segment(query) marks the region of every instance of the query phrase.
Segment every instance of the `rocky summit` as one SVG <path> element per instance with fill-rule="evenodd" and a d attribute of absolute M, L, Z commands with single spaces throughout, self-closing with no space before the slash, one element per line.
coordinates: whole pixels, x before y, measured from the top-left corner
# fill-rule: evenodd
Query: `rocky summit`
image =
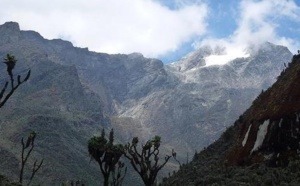
<path fill-rule="evenodd" d="M 256 48 L 249 48 L 245 57 L 233 59 L 224 65 L 207 65 L 208 56 L 226 54 L 225 50 L 221 47 L 216 48 L 202 47 L 177 62 L 166 64 L 157 59 L 147 58 L 138 53 L 127 54 L 110 54 L 92 52 L 85 48 L 74 47 L 72 43 L 60 39 L 48 40 L 42 37 L 39 33 L 32 31 L 22 31 L 17 23 L 9 22 L 0 26 L 0 56 L 4 57 L 8 53 L 14 55 L 18 60 L 14 74 L 23 76 L 30 69 L 32 74 L 28 82 L 22 86 L 1 110 L 0 127 L 1 127 L 0 156 L 6 160 L 0 163 L 1 168 L 0 173 L 16 179 L 18 167 L 20 147 L 16 145 L 30 131 L 34 129 L 37 133 L 37 151 L 34 157 L 43 157 L 47 163 L 41 171 L 39 178 L 47 183 L 56 185 L 66 180 L 75 179 L 81 179 L 92 186 L 99 183 L 100 179 L 98 167 L 90 164 L 87 149 L 87 140 L 92 136 L 100 133 L 101 129 L 114 128 L 116 138 L 122 143 L 126 143 L 134 136 L 138 136 L 144 141 L 155 135 L 162 136 L 164 152 L 170 152 L 174 148 L 179 158 L 190 161 L 186 156 L 206 146 L 215 140 L 250 106 L 252 101 L 264 90 L 274 83 L 279 74 L 285 67 L 284 62 L 290 61 L 292 55 L 286 47 L 266 43 Z M 1 63 L 1 84 L 7 79 L 4 64 Z M 243 128 L 241 135 L 248 130 L 248 126 Z M 247 147 L 249 142 L 245 142 Z"/>

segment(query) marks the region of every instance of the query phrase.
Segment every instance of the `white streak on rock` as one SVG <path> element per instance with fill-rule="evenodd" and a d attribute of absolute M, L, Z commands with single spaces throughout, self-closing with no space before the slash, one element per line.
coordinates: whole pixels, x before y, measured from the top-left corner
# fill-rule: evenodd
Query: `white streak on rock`
<path fill-rule="evenodd" d="M 267 133 L 268 127 L 270 121 L 268 120 L 266 120 L 263 124 L 259 126 L 259 131 L 258 129 L 256 140 L 252 150 L 251 149 L 251 153 L 252 153 L 258 149 L 262 144 Z"/>
<path fill-rule="evenodd" d="M 251 124 L 248 129 L 244 138 L 242 142 L 242 146 L 244 147 L 247 141 L 248 137 L 252 124 Z"/>

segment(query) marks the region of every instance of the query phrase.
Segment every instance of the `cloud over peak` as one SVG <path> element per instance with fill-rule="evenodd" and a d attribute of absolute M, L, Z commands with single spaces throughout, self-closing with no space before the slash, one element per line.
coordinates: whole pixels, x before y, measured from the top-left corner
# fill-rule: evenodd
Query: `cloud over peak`
<path fill-rule="evenodd" d="M 281 34 L 279 31 L 285 29 L 280 26 L 285 22 L 288 24 L 294 24 L 299 23 L 300 17 L 300 9 L 293 1 L 285 0 L 242 0 L 239 4 L 238 11 L 238 15 L 235 19 L 237 26 L 233 33 L 227 37 L 223 38 L 217 38 L 211 37 L 205 38 L 201 38 L 193 44 L 197 47 L 200 47 L 204 45 L 210 45 L 215 46 L 219 45 L 226 48 L 227 53 L 234 57 L 242 57 L 245 53 L 245 49 L 250 46 L 252 47 L 257 46 L 268 41 L 277 44 L 287 46 L 294 53 L 299 43 L 293 39 Z"/>

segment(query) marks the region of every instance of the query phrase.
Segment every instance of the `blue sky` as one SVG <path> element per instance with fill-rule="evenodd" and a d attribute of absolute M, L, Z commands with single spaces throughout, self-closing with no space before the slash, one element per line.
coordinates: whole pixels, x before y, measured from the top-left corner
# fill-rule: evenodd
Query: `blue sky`
<path fill-rule="evenodd" d="M 78 0 L 45 0 L 41 1 L 31 0 L 1 0 L 0 6 L 5 8 L 0 11 L 0 24 L 10 21 L 18 22 L 22 30 L 35 30 L 48 39 L 60 38 L 71 41 L 77 47 L 87 47 L 92 51 L 108 53 L 126 53 L 139 52 L 148 57 L 160 58 L 166 63 L 178 60 L 188 53 L 204 45 L 217 46 L 223 46 L 230 55 L 240 54 L 248 45 L 258 45 L 263 42 L 267 41 L 286 46 L 294 53 L 300 46 L 300 0 L 179 0 Z"/>
<path fill-rule="evenodd" d="M 163 61 L 170 62 L 178 60 L 185 55 L 191 51 L 196 50 L 193 46 L 193 42 L 202 38 L 208 37 L 219 38 L 225 38 L 231 35 L 235 30 L 237 26 L 236 18 L 238 14 L 237 8 L 239 5 L 239 1 L 235 0 L 219 1 L 221 0 L 209 0 L 205 1 L 184 1 L 190 4 L 202 2 L 206 3 L 209 9 L 209 16 L 207 16 L 207 33 L 202 37 L 195 37 L 191 39 L 187 42 L 182 43 L 177 50 L 168 52 L 160 56 L 159 56 Z M 176 5 L 176 1 L 172 0 L 157 0 L 159 3 L 172 9 L 179 8 Z"/>
<path fill-rule="evenodd" d="M 207 18 L 207 32 L 200 37 L 196 37 L 188 42 L 183 43 L 177 50 L 169 52 L 163 55 L 159 56 L 164 61 L 175 61 L 179 59 L 191 51 L 196 49 L 192 46 L 194 42 L 204 40 L 208 38 L 212 38 L 218 41 L 218 39 L 223 41 L 225 39 L 229 40 L 236 32 L 239 26 L 239 22 L 243 13 L 242 11 L 247 8 L 247 4 L 257 4 L 257 7 L 262 7 L 266 6 L 271 8 L 266 8 L 265 23 L 268 24 L 274 24 L 274 33 L 277 37 L 275 38 L 270 37 L 270 41 L 267 36 L 266 39 L 261 41 L 269 41 L 278 44 L 288 46 L 291 51 L 295 53 L 298 48 L 300 48 L 299 43 L 300 45 L 300 14 L 296 11 L 299 11 L 300 0 L 291 1 L 283 0 L 271 1 L 262 1 L 257 0 L 251 1 L 244 1 L 231 0 L 223 1 L 217 0 L 195 1 L 190 0 L 189 3 L 198 2 L 206 3 L 208 7 L 209 11 Z M 172 9 L 177 8 L 174 5 L 174 1 L 168 0 L 157 0 L 162 4 Z M 287 9 L 295 16 L 291 16 L 278 13 L 278 11 L 282 11 L 285 6 L 290 8 Z M 279 10 L 272 13 L 272 7 L 281 7 Z M 288 42 L 279 40 L 283 38 L 292 40 Z M 268 2 L 272 5 L 267 6 L 268 3 L 264 4 L 263 2 Z M 277 3 L 281 1 L 283 4 Z M 243 1 L 245 6 L 243 9 Z M 246 40 L 244 44 L 248 44 Z"/>

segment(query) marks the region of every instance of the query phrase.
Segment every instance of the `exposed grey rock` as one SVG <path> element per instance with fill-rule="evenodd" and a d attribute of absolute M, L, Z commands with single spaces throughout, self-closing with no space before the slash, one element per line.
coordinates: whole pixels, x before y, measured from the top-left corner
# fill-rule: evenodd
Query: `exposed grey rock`
<path fill-rule="evenodd" d="M 43 103 L 38 99 L 50 99 L 46 102 L 56 101 L 54 105 L 58 105 L 60 110 L 72 121 L 74 116 L 73 111 L 79 112 L 86 116 L 91 116 L 90 120 L 78 116 L 84 124 L 70 124 L 73 131 L 81 131 L 82 127 L 86 128 L 81 137 L 81 143 L 76 148 L 86 152 L 86 147 L 82 141 L 90 137 L 100 131 L 92 130 L 93 126 L 98 128 L 103 127 L 107 128 L 114 127 L 116 136 L 125 143 L 133 136 L 139 136 L 144 141 L 155 135 L 161 135 L 166 152 L 171 152 L 172 147 L 183 160 L 188 152 L 192 155 L 195 150 L 201 149 L 215 140 L 227 127 L 231 125 L 245 109 L 249 107 L 252 101 L 262 90 L 270 86 L 276 79 L 284 67 L 283 63 L 290 61 L 292 55 L 287 48 L 267 43 L 258 49 L 249 50 L 250 56 L 246 58 L 239 58 L 221 66 L 206 66 L 205 57 L 213 54 L 218 56 L 225 51 L 221 47 L 213 49 L 209 47 L 201 48 L 179 61 L 172 64 L 165 65 L 158 59 L 145 58 L 142 54 L 135 53 L 127 55 L 121 54 L 112 55 L 101 53 L 90 52 L 87 48 L 79 48 L 73 47 L 72 43 L 58 39 L 54 40 L 46 40 L 36 32 L 30 31 L 20 31 L 17 23 L 6 23 L 0 27 L 0 56 L 10 53 L 16 56 L 19 61 L 18 66 L 20 71 L 29 67 L 33 68 L 31 80 L 37 81 L 46 77 L 51 81 L 51 76 L 47 76 L 48 68 L 66 68 L 68 73 L 65 74 L 66 81 L 56 81 L 61 83 L 59 87 L 62 93 L 67 92 L 68 88 L 72 88 L 73 93 L 69 93 L 60 99 L 54 99 L 55 95 L 48 92 L 47 97 L 43 97 L 41 92 L 51 90 L 50 88 L 39 84 L 39 92 L 34 101 Z M 40 111 L 45 113 L 45 105 L 40 105 Z M 32 91 L 24 87 L 24 94 Z M 77 162 L 81 158 L 75 155 L 74 158 Z M 63 120 L 61 124 L 67 124 L 69 120 Z M 5 74 L 4 68 L 0 69 L 1 74 Z M 97 118 L 102 122 L 95 125 Z M 102 109 L 98 109 L 96 104 L 101 105 Z M 60 70 L 60 77 L 65 77 Z M 25 113 L 31 115 L 32 110 Z M 75 99 L 81 99 L 77 104 Z M 6 122 L 0 121 L 0 126 Z M 66 145 L 74 145 L 74 138 L 72 143 Z M 58 128 L 57 134 L 61 134 Z M 10 135 L 16 135 L 17 131 Z M 69 79 L 75 78 L 74 82 Z M 92 99 L 84 100 L 88 97 Z M 91 104 L 92 108 L 87 107 Z"/>
<path fill-rule="evenodd" d="M 177 68 L 178 66 L 177 62 L 167 65 L 165 69 L 168 75 L 168 81 L 173 81 L 173 85 L 164 90 L 156 91 L 149 94 L 142 99 L 131 101 L 120 113 L 120 117 L 130 117 L 137 121 L 137 125 L 142 125 L 146 134 L 153 135 L 153 133 L 157 133 L 165 139 L 176 149 L 183 154 L 200 149 L 217 139 L 222 132 L 236 120 L 243 111 L 250 106 L 251 102 L 262 90 L 267 88 L 273 83 L 284 67 L 283 63 L 287 62 L 291 59 L 292 55 L 286 47 L 278 46 L 267 43 L 255 52 L 251 53 L 249 57 L 236 59 L 225 65 L 219 66 L 209 66 L 197 65 L 190 69 L 181 70 Z M 178 63 L 183 66 L 195 60 L 194 55 L 189 55 Z M 208 54 L 207 53 L 198 59 L 201 63 Z"/>
<path fill-rule="evenodd" d="M 20 29 L 19 25 L 17 23 L 13 22 L 8 22 L 2 25 L 1 24 L 0 31 L 1 35 L 0 36 L 0 43 L 3 44 L 7 44 L 12 43 L 20 39 L 21 38 Z"/>

